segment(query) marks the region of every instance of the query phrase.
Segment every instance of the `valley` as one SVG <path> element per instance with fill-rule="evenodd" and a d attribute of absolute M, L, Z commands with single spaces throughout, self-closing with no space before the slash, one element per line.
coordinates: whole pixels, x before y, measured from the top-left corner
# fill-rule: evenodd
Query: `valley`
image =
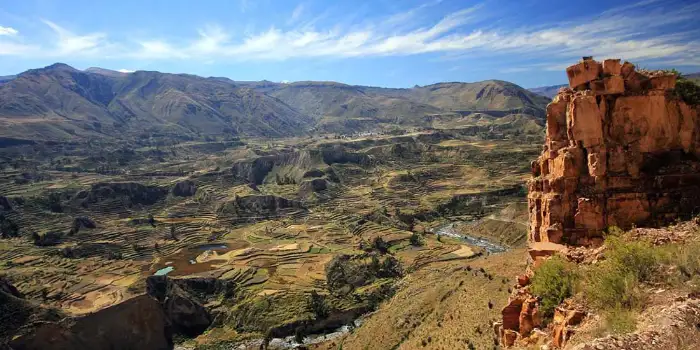
<path fill-rule="evenodd" d="M 201 349 L 283 344 L 316 334 L 330 333 L 372 311 L 402 288 L 404 278 L 417 272 L 443 269 L 522 249 L 527 226 L 524 182 L 542 139 L 542 100 L 510 84 L 450 84 L 430 88 L 451 95 L 466 85 L 463 102 L 456 104 L 428 91 L 353 87 L 333 83 L 249 84 L 231 91 L 294 106 L 294 114 L 282 113 L 288 120 L 259 117 L 253 121 L 273 121 L 264 125 L 233 122 L 241 130 L 212 131 L 224 124 L 189 124 L 187 117 L 161 122 L 145 115 L 124 119 L 124 127 L 83 128 L 97 114 L 99 124 L 109 126 L 108 118 L 119 118 L 113 101 L 99 106 L 92 92 L 50 83 L 51 88 L 82 96 L 106 112 L 86 111 L 85 120 L 59 118 L 61 110 L 49 105 L 50 113 L 28 118 L 6 103 L 0 107 L 0 121 L 22 126 L 5 128 L 4 147 L 0 149 L 0 189 L 4 238 L 0 242 L 2 273 L 30 304 L 77 321 L 142 301 L 144 293 L 156 297 L 164 287 L 169 299 L 200 305 L 188 311 L 166 307 L 178 347 Z M 102 71 L 79 72 L 59 64 L 22 75 L 0 88 L 13 95 L 21 82 L 30 95 L 40 87 L 30 79 L 69 80 L 83 87 L 87 75 L 90 87 L 126 77 Z M 176 90 L 189 94 L 200 88 L 178 87 L 180 78 L 205 85 L 207 97 L 231 83 L 199 78 L 162 75 L 149 82 L 161 100 Z M 10 339 L 15 346 L 40 341 L 32 335 L 49 332 L 38 313 L 23 328 L 4 331 L 21 335 Z M 499 298 L 507 298 L 504 275 L 497 280 Z M 145 134 L 134 133 L 143 121 L 155 128 Z M 77 127 L 67 140 L 55 130 Z M 498 86 L 521 90 L 514 97 L 503 93 Z M 73 110 L 78 116 L 88 103 L 80 102 Z M 491 334 L 482 334 L 480 342 L 490 342 Z M 78 335 L 83 329 L 65 325 Z M 331 340 L 312 346 L 326 346 Z"/>

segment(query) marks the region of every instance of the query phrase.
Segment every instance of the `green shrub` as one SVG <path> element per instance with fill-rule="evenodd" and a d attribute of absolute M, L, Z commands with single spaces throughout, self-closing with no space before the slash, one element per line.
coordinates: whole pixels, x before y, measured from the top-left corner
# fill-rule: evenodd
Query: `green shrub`
<path fill-rule="evenodd" d="M 545 317 L 549 317 L 553 315 L 554 309 L 558 305 L 565 299 L 572 295 L 577 276 L 570 264 L 560 257 L 556 256 L 544 262 L 536 271 L 532 280 L 531 289 L 533 293 L 541 298 L 541 303 L 540 310 Z"/>
<path fill-rule="evenodd" d="M 674 90 L 676 95 L 684 102 L 690 105 L 700 105 L 700 86 L 689 80 L 683 79 L 678 79 Z"/>
<path fill-rule="evenodd" d="M 626 242 L 619 238 L 615 237 L 610 237 L 605 241 L 608 245 L 608 249 L 606 253 L 606 258 L 610 263 L 615 265 L 624 272 L 628 272 L 634 275 L 635 278 L 642 282 L 649 282 L 661 264 L 661 257 L 658 250 L 649 243 L 644 241 L 638 241 Z"/>
<path fill-rule="evenodd" d="M 593 305 L 601 309 L 614 308 L 625 308 L 629 309 L 639 305 L 642 298 L 639 287 L 639 282 L 633 273 L 620 268 L 620 266 L 609 261 L 605 262 L 589 270 L 586 276 L 584 291 L 587 298 Z"/>
<path fill-rule="evenodd" d="M 410 238 L 410 244 L 414 246 L 423 246 L 425 242 L 424 243 L 424 239 L 422 235 L 414 231 Z"/>
<path fill-rule="evenodd" d="M 682 244 L 676 245 L 672 245 L 663 250 L 663 261 L 667 264 L 676 266 L 683 280 L 686 281 L 700 275 L 700 242 L 696 242 L 692 243 Z"/>
<path fill-rule="evenodd" d="M 610 333 L 617 334 L 622 334 L 629 333 L 634 331 L 636 327 L 636 314 L 629 310 L 617 308 L 605 312 L 604 316 L 604 322 L 606 330 Z"/>

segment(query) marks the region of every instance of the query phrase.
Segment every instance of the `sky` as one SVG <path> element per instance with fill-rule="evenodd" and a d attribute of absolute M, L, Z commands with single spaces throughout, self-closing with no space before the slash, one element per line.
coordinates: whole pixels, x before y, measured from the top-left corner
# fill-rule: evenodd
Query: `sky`
<path fill-rule="evenodd" d="M 59 62 L 81 69 L 93 66 L 122 71 L 146 70 L 225 77 L 235 80 L 267 80 L 279 82 L 309 80 L 337 81 L 352 84 L 391 87 L 409 87 L 445 81 L 471 82 L 492 79 L 508 80 L 527 88 L 566 83 L 565 68 L 587 55 L 597 58 L 622 58 L 648 69 L 674 68 L 687 73 L 700 71 L 700 1 L 660 0 L 625 1 L 447 0 L 200 0 L 196 1 L 176 0 L 0 0 L 0 75 L 9 75 Z"/>

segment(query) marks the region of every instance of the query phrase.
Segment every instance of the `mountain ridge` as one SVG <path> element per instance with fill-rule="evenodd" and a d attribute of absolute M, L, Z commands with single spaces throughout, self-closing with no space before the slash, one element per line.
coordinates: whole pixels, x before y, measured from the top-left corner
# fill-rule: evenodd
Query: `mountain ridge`
<path fill-rule="evenodd" d="M 189 139 L 204 136 L 286 137 L 303 135 L 316 131 L 331 133 L 350 133 L 390 127 L 394 124 L 417 127 L 426 125 L 426 116 L 451 114 L 457 111 L 495 111 L 527 114 L 540 119 L 548 100 L 509 82 L 498 80 L 488 80 L 474 83 L 446 82 L 400 89 L 352 85 L 329 81 L 303 81 L 288 83 L 276 83 L 268 81 L 237 81 L 222 77 L 202 77 L 190 74 L 175 74 L 152 71 L 138 71 L 127 73 L 95 67 L 79 70 L 63 63 L 56 63 L 46 67 L 28 70 L 0 85 L 0 126 L 4 126 L 1 137 L 60 141 L 77 138 L 106 137 L 118 139 L 138 135 L 173 135 Z"/>

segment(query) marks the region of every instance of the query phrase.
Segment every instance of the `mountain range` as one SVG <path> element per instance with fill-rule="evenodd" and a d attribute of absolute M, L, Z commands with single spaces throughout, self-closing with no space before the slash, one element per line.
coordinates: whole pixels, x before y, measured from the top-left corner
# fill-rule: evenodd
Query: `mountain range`
<path fill-rule="evenodd" d="M 472 83 L 450 82 L 404 89 L 347 85 L 342 83 L 309 81 L 290 83 L 277 83 L 266 81 L 236 81 L 226 78 L 143 71 L 128 73 L 93 67 L 82 71 L 60 62 L 47 67 L 26 71 L 16 76 L 0 77 L 0 137 L 19 139 L 60 141 L 97 137 L 116 138 L 154 136 L 171 136 L 188 137 L 229 135 L 233 136 L 274 137 L 303 135 L 315 131 L 335 133 L 350 133 L 395 125 L 418 126 L 425 125 L 426 117 L 438 115 L 464 116 L 474 112 L 491 113 L 497 117 L 516 114 L 542 120 L 548 99 L 508 82 L 495 80 Z"/>

